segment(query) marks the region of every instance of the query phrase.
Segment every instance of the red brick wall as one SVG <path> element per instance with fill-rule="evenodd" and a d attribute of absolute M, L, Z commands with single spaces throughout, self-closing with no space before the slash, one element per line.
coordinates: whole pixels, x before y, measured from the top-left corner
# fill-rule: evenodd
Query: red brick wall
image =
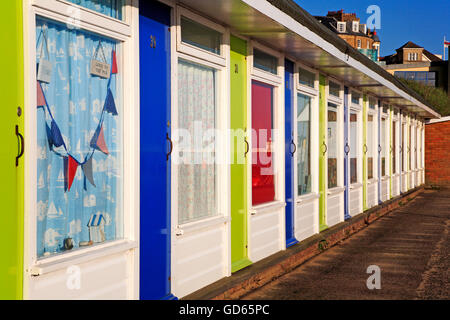
<path fill-rule="evenodd" d="M 425 157 L 426 179 L 426 184 L 441 185 L 450 185 L 450 121 L 426 125 L 425 130 Z"/>

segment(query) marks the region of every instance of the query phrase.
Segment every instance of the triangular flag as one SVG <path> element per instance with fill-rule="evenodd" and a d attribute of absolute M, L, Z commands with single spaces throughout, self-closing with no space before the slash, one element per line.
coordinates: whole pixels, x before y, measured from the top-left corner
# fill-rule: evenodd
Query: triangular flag
<path fill-rule="evenodd" d="M 39 81 L 37 81 L 37 107 L 41 107 L 46 106 L 46 102 L 43 91 L 42 87 Z"/>
<path fill-rule="evenodd" d="M 90 146 L 95 149 L 100 151 L 107 155 L 109 154 L 109 151 L 107 147 L 104 135 L 103 126 L 98 127 L 98 128 L 91 141 Z"/>
<path fill-rule="evenodd" d="M 91 158 L 85 162 L 82 166 L 82 170 L 83 170 L 85 176 L 94 187 L 96 187 L 94 180 L 93 173 L 93 158 Z M 86 190 L 86 185 L 85 188 Z"/>
<path fill-rule="evenodd" d="M 70 156 L 64 158 L 65 181 L 65 189 L 66 191 L 70 191 L 72 185 L 79 165 L 77 161 L 71 156 L 69 155 Z"/>
<path fill-rule="evenodd" d="M 49 149 L 52 150 L 53 144 L 52 134 L 51 131 L 50 127 L 49 127 L 46 122 L 45 127 L 46 125 L 47 140 L 48 138 Z"/>
<path fill-rule="evenodd" d="M 115 50 L 113 50 L 112 53 L 112 60 L 113 58 L 112 65 L 112 69 L 111 73 L 113 74 L 117 74 L 118 72 L 117 62 L 117 58 Z"/>
<path fill-rule="evenodd" d="M 50 131 L 53 144 L 57 147 L 62 147 L 60 146 L 64 145 L 64 141 L 61 133 L 59 128 L 54 120 L 53 119 L 51 123 L 51 127 Z"/>
<path fill-rule="evenodd" d="M 106 98 L 104 108 L 105 110 L 113 115 L 118 115 L 113 95 L 110 89 L 108 89 L 107 97 Z"/>

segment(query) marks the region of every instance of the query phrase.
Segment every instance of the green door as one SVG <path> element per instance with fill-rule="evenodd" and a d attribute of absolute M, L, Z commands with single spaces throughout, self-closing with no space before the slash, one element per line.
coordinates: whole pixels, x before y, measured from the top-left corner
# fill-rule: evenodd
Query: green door
<path fill-rule="evenodd" d="M 245 137 L 247 118 L 247 65 L 246 60 L 247 50 L 247 46 L 246 42 L 231 35 L 231 53 L 230 92 L 231 105 L 230 116 L 230 128 L 232 133 L 231 140 L 232 142 L 231 153 L 232 158 L 231 165 L 231 251 L 232 273 L 249 266 L 251 262 L 248 258 L 248 232 L 247 221 L 248 217 L 247 212 L 247 178 L 246 155 L 249 151 L 246 142 Z"/>
<path fill-rule="evenodd" d="M 0 152 L 0 173 L 1 215 L 2 219 L 0 225 L 0 300 L 7 299 L 22 299 L 23 256 L 23 157 L 18 160 L 20 165 L 16 166 L 16 157 L 19 153 L 19 139 L 15 132 L 18 125 L 19 132 L 23 134 L 23 114 L 19 119 L 18 112 L 18 106 L 23 110 L 23 55 L 22 32 L 22 1 L 2 1 L 2 18 L 0 22 L 1 37 L 0 62 L 0 68 L 1 72 L 0 83 L 2 95 L 2 115 L 0 119 L 0 134 L 2 141 Z"/>
<path fill-rule="evenodd" d="M 328 150 L 327 141 L 327 112 L 326 81 L 326 77 L 320 74 L 319 89 L 319 146 L 319 192 L 320 196 L 319 205 L 319 227 L 320 231 L 326 230 L 328 228 L 327 223 L 327 184 L 328 180 L 327 167 L 327 148 Z"/>

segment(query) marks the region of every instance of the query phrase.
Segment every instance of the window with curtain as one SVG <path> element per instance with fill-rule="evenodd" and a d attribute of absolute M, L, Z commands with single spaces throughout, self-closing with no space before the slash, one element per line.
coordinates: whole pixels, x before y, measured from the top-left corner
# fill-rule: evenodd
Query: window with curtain
<path fill-rule="evenodd" d="M 374 119 L 373 115 L 368 115 L 367 130 L 367 151 L 368 173 L 368 178 L 369 180 L 374 178 L 373 168 L 374 162 L 373 164 L 374 158 L 374 142 L 373 144 L 374 136 L 374 130 L 375 128 L 374 123 Z"/>
<path fill-rule="evenodd" d="M 190 141 L 180 141 L 180 163 L 178 167 L 178 224 L 184 224 L 219 215 L 217 205 L 217 168 L 215 159 L 216 143 L 215 139 L 194 136 L 200 129 L 206 136 L 216 128 L 217 102 L 217 70 L 182 60 L 178 64 L 178 127 L 189 135 L 181 137 Z"/>
<path fill-rule="evenodd" d="M 36 52 L 38 75 L 37 80 L 37 204 L 37 254 L 40 258 L 63 253 L 104 242 L 123 238 L 123 154 L 122 107 L 120 69 L 120 43 L 104 37 L 77 29 L 67 29 L 66 25 L 37 17 L 36 26 Z M 91 73 L 91 62 L 100 59 L 111 75 L 102 77 Z"/>
<path fill-rule="evenodd" d="M 381 175 L 382 177 L 386 176 L 386 164 L 387 166 L 386 160 L 387 152 L 386 137 L 387 139 L 386 132 L 386 126 L 387 122 L 385 118 L 382 118 L 381 125 L 381 139 L 380 144 L 381 148 L 381 152 L 380 157 L 381 155 Z"/>
<path fill-rule="evenodd" d="M 328 107 L 328 140 L 327 144 L 328 148 L 328 188 L 334 188 L 338 186 L 337 165 L 338 159 L 337 143 L 338 145 L 337 134 L 338 133 L 337 128 L 338 123 L 337 121 L 338 115 L 337 110 L 337 106 L 329 102 Z"/>
<path fill-rule="evenodd" d="M 360 100 L 361 96 L 357 93 L 353 92 L 352 93 L 351 99 L 353 104 L 358 105 L 360 104 Z"/>
<path fill-rule="evenodd" d="M 331 81 L 329 83 L 329 94 L 335 97 L 339 98 L 340 96 L 340 92 L 341 88 L 340 85 Z"/>
<path fill-rule="evenodd" d="M 255 48 L 253 51 L 254 65 L 254 67 L 267 72 L 274 74 L 278 74 L 278 58 Z"/>
<path fill-rule="evenodd" d="M 65 0 L 75 4 L 100 13 L 119 20 L 122 20 L 123 18 L 125 0 Z"/>
<path fill-rule="evenodd" d="M 312 181 L 311 172 L 311 131 L 311 106 L 312 98 L 302 94 L 298 94 L 297 117 L 297 144 L 298 154 L 297 158 L 298 174 L 298 195 L 303 195 L 311 193 L 311 185 Z"/>
<path fill-rule="evenodd" d="M 355 112 L 351 112 L 350 115 L 350 155 L 349 153 L 350 161 L 350 180 L 352 184 L 357 183 L 358 181 L 358 114 Z"/>
<path fill-rule="evenodd" d="M 274 97 L 274 87 L 254 80 L 252 83 L 252 165 L 252 201 L 253 205 L 257 205 L 271 202 L 275 200 L 274 162 L 273 147 L 273 141 L 274 115 L 273 111 Z"/>

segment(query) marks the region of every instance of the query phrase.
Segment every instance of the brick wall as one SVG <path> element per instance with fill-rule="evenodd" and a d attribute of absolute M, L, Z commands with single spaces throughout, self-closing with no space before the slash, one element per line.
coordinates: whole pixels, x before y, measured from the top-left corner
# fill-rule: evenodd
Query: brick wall
<path fill-rule="evenodd" d="M 450 121 L 431 124 L 427 124 L 425 128 L 425 157 L 426 179 L 426 184 L 441 185 L 450 185 Z"/>

